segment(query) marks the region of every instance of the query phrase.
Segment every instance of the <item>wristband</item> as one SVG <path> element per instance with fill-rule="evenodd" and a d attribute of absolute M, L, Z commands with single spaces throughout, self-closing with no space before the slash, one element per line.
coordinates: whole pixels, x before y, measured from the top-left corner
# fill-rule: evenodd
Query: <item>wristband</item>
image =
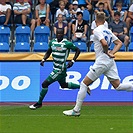
<path fill-rule="evenodd" d="M 76 61 L 72 60 L 70 60 L 74 63 Z"/>
<path fill-rule="evenodd" d="M 43 57 L 42 61 L 45 61 Z"/>

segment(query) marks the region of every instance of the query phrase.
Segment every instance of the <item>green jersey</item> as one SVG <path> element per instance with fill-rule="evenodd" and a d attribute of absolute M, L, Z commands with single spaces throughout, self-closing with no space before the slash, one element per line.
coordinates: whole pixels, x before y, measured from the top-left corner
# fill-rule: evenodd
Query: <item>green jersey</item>
<path fill-rule="evenodd" d="M 54 39 L 50 41 L 49 46 L 52 50 L 53 64 L 53 69 L 59 71 L 64 71 L 62 70 L 66 69 L 66 62 L 67 58 L 69 55 L 70 49 L 75 50 L 76 48 L 76 46 L 71 42 L 66 39 L 64 39 L 60 42 L 57 41 L 57 39 Z"/>

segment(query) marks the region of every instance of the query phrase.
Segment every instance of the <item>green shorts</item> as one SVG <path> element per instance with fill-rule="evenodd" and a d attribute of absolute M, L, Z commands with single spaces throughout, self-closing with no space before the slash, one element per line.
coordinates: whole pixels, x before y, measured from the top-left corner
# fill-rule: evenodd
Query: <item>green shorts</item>
<path fill-rule="evenodd" d="M 60 72 L 57 70 L 53 70 L 47 78 L 46 80 L 50 83 L 52 83 L 56 81 L 58 81 L 60 83 L 65 83 L 66 82 L 66 78 L 67 74 L 66 75 L 66 70 L 65 70 L 61 72 Z"/>

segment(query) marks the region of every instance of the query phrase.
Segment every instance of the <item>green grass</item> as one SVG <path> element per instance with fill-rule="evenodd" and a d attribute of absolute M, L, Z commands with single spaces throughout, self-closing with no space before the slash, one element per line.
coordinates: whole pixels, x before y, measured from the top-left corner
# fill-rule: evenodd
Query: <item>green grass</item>
<path fill-rule="evenodd" d="M 71 106 L 44 106 L 41 108 L 37 110 L 31 110 L 26 106 L 15 106 L 11 105 L 13 106 L 0 106 L 0 133 L 133 133 L 133 107 L 131 106 L 83 106 L 82 109 L 81 115 L 80 117 L 76 117 L 64 116 L 62 112 L 63 112 L 63 110 L 71 109 L 73 107 Z"/>

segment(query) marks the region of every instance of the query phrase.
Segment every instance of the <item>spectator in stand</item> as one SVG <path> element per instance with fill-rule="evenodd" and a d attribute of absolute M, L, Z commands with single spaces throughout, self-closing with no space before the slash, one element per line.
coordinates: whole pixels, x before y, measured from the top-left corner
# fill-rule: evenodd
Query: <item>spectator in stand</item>
<path fill-rule="evenodd" d="M 97 4 L 96 5 L 97 8 L 100 2 L 101 4 L 101 2 L 104 3 L 104 9 L 108 11 L 112 17 L 113 19 L 113 12 L 111 6 L 111 0 L 98 0 Z"/>
<path fill-rule="evenodd" d="M 67 22 L 68 17 L 69 18 L 68 10 L 65 9 L 65 5 L 64 1 L 60 1 L 59 3 L 59 7 L 60 7 L 56 12 L 56 19 L 57 19 L 59 14 L 62 14 L 63 16 L 63 20 L 66 24 Z"/>
<path fill-rule="evenodd" d="M 21 25 L 26 26 L 26 24 L 30 24 L 31 26 L 31 31 L 34 31 L 35 25 L 35 20 L 30 18 L 29 15 L 31 12 L 30 5 L 27 1 L 25 4 L 24 0 L 18 0 L 18 2 L 14 4 L 13 8 L 15 17 L 15 24 L 23 24 Z"/>
<path fill-rule="evenodd" d="M 126 47 L 128 46 L 129 42 L 129 37 L 127 35 L 127 27 L 125 22 L 120 20 L 120 11 L 119 13 L 118 11 L 114 13 L 114 21 L 110 22 L 109 25 L 109 29 L 111 29 L 111 30 L 118 38 L 119 39 L 124 43 Z"/>
<path fill-rule="evenodd" d="M 131 6 L 129 8 L 126 21 L 127 26 L 128 30 L 129 33 L 130 27 L 131 26 L 133 26 L 133 4 L 131 4 Z"/>
<path fill-rule="evenodd" d="M 32 0 L 24 0 L 25 3 L 29 2 L 27 3 L 31 4 L 29 5 L 32 6 Z"/>
<path fill-rule="evenodd" d="M 122 21 L 126 21 L 127 15 L 127 11 L 125 10 L 126 11 L 122 11 L 122 2 L 121 1 L 116 3 L 116 9 L 117 7 L 116 11 L 113 11 L 116 12 L 117 11 L 120 12 L 121 15 L 120 20 Z"/>
<path fill-rule="evenodd" d="M 48 3 L 47 5 L 45 0 L 39 0 L 39 3 L 41 3 L 37 5 L 35 9 L 35 14 L 36 18 L 37 26 L 41 26 L 39 25 L 43 24 L 47 26 L 49 26 L 50 22 L 49 18 L 50 8 Z"/>
<path fill-rule="evenodd" d="M 98 2 L 98 7 L 95 11 L 96 15 L 98 12 L 104 12 L 106 17 L 105 18 L 107 22 L 110 16 L 109 12 L 108 11 L 104 9 L 104 3 L 102 2 Z"/>
<path fill-rule="evenodd" d="M 73 35 L 72 40 L 74 42 L 78 40 L 79 38 L 81 41 L 85 41 L 86 43 L 87 38 L 86 34 L 87 34 L 88 25 L 86 21 L 84 20 L 83 19 L 83 13 L 81 12 L 77 12 L 76 16 L 77 14 L 77 20 L 75 20 L 72 24 L 72 31 Z"/>
<path fill-rule="evenodd" d="M 6 0 L 1 0 L 0 7 L 0 24 L 5 26 L 9 25 L 7 24 L 10 23 L 11 7 L 9 4 L 6 4 Z"/>
<path fill-rule="evenodd" d="M 63 22 L 63 15 L 61 14 L 59 14 L 57 19 L 59 20 L 54 24 L 54 37 L 56 34 L 57 29 L 62 29 L 60 28 L 64 29 L 64 36 L 66 39 L 67 29 L 67 24 Z"/>
<path fill-rule="evenodd" d="M 73 10 L 74 18 L 76 19 L 77 18 L 76 14 L 78 13 L 76 12 L 81 12 L 81 10 L 78 6 L 78 1 L 73 1 L 72 5 L 73 3 Z"/>
<path fill-rule="evenodd" d="M 91 9 L 92 11 L 92 5 L 90 1 L 86 0 L 85 0 L 87 5 L 86 6 L 86 7 L 90 13 Z"/>
<path fill-rule="evenodd" d="M 69 10 L 67 9 L 69 9 L 69 5 L 72 4 L 67 0 L 61 0 L 64 1 L 65 5 L 65 9 Z"/>

